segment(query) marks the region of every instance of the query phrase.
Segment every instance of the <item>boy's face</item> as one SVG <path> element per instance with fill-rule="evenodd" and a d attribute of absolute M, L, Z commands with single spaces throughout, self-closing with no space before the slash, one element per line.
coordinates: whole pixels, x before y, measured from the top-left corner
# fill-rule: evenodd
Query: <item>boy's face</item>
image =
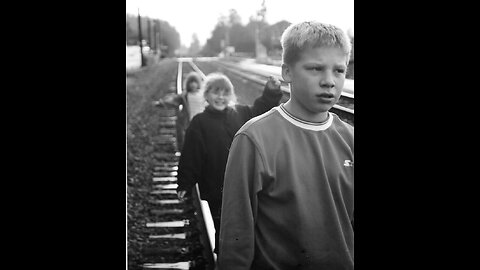
<path fill-rule="evenodd" d="M 225 109 L 230 101 L 230 95 L 227 95 L 228 92 L 223 89 L 219 89 L 215 90 L 209 90 L 206 94 L 205 98 L 209 105 L 210 105 L 215 109 L 221 111 Z"/>
<path fill-rule="evenodd" d="M 282 76 L 286 82 L 290 83 L 291 89 L 291 100 L 304 114 L 313 115 L 328 111 L 338 100 L 341 94 L 344 84 L 347 69 L 346 62 L 347 57 L 341 49 L 328 47 L 317 47 L 307 49 L 300 53 L 299 59 L 292 66 L 284 64 L 282 66 Z"/>

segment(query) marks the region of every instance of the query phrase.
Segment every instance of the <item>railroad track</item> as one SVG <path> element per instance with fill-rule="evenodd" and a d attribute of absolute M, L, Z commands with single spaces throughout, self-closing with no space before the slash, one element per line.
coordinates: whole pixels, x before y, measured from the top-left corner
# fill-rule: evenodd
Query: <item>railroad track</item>
<path fill-rule="evenodd" d="M 204 269 L 213 270 L 215 266 L 216 256 L 213 252 L 215 230 L 207 202 L 200 199 L 198 185 L 194 189 L 191 196 L 182 201 L 178 199 L 176 192 L 177 184 L 178 163 L 180 156 L 176 144 L 176 109 L 159 109 L 160 119 L 159 135 L 155 137 L 155 142 L 165 151 L 153 154 L 156 161 L 152 174 L 151 190 L 148 202 L 152 219 L 144 224 L 148 231 L 148 241 L 142 252 L 146 259 L 142 265 L 143 269 Z M 232 73 L 243 78 L 261 85 L 265 85 L 267 77 L 272 74 L 261 74 L 250 71 L 245 71 L 218 61 L 214 62 Z M 179 58 L 176 85 L 177 94 L 182 92 L 183 62 L 187 64 L 205 79 L 205 75 L 191 58 Z M 337 114 L 344 120 L 353 125 L 353 110 L 336 104 L 331 110 Z M 290 93 L 288 88 L 284 82 L 281 89 L 289 97 Z M 351 98 L 353 105 L 353 94 L 350 98 L 347 93 L 345 99 Z"/>
<path fill-rule="evenodd" d="M 191 197 L 187 197 L 183 200 L 179 200 L 176 194 L 178 163 L 181 154 L 177 151 L 176 140 L 176 109 L 159 109 L 160 118 L 159 133 L 155 138 L 155 143 L 164 151 L 153 154 L 156 161 L 152 175 L 151 188 L 148 205 L 152 219 L 145 223 L 148 233 L 148 240 L 142 251 L 145 260 L 141 265 L 143 269 L 179 269 L 214 270 L 216 257 L 213 252 L 214 236 L 214 225 L 207 202 L 200 200 L 198 186 L 195 186 Z M 178 65 L 177 82 L 177 89 L 182 89 L 182 61 L 180 60 Z"/>

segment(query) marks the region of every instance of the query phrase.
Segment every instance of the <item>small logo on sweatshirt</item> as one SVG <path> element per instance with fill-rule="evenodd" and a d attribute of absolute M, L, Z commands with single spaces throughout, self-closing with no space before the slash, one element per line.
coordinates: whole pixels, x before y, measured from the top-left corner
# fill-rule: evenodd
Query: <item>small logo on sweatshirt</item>
<path fill-rule="evenodd" d="M 346 167 L 353 167 L 353 162 L 350 160 L 345 160 L 343 165 Z"/>

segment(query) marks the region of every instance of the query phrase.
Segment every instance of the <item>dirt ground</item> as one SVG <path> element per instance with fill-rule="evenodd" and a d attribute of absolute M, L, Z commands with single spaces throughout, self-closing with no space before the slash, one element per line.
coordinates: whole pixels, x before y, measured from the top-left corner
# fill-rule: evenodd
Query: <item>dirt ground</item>
<path fill-rule="evenodd" d="M 151 183 L 151 178 L 154 165 L 153 152 L 163 151 L 163 149 L 157 149 L 153 142 L 153 138 L 158 129 L 159 118 L 157 108 L 151 105 L 153 101 L 165 95 L 174 84 L 176 77 L 177 62 L 173 59 L 165 59 L 155 65 L 139 69 L 127 71 L 127 88 L 126 92 L 127 104 L 127 207 L 128 249 L 128 269 L 141 269 L 140 264 L 144 261 L 141 252 L 148 236 L 145 230 L 145 224 L 148 218 L 148 199 Z"/>

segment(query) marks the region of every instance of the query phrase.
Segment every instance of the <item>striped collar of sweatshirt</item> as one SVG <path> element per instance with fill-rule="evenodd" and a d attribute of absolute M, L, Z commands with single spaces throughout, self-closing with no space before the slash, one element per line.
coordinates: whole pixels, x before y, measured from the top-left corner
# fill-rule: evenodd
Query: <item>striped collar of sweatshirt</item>
<path fill-rule="evenodd" d="M 325 121 L 320 123 L 316 122 L 312 122 L 306 121 L 296 117 L 289 112 L 285 109 L 284 104 L 279 105 L 281 106 L 276 107 L 276 109 L 280 114 L 281 116 L 291 123 L 299 127 L 304 129 L 316 131 L 320 131 L 328 129 L 331 125 L 333 121 L 333 117 L 331 113 L 329 111 L 328 113 L 328 117 Z"/>

